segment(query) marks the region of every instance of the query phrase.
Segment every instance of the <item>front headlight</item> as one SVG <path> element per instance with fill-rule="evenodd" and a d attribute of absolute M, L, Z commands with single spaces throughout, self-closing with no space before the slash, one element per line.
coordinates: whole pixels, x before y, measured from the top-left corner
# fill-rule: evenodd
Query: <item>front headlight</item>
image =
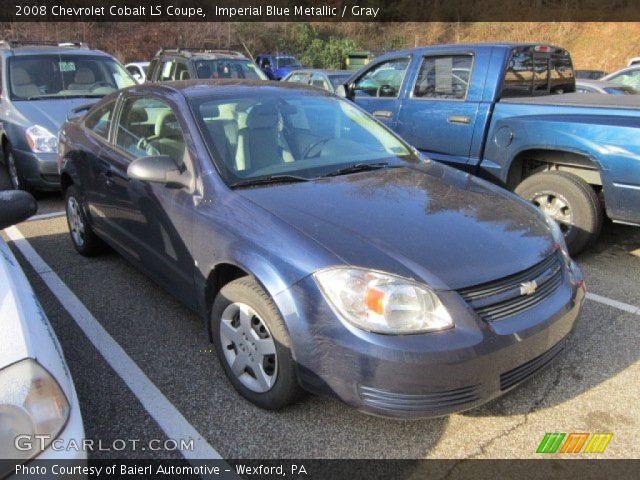
<path fill-rule="evenodd" d="M 43 127 L 37 124 L 29 127 L 25 130 L 27 142 L 33 153 L 56 153 L 57 149 L 58 139 L 50 131 Z"/>
<path fill-rule="evenodd" d="M 35 440 L 34 435 L 45 435 L 50 439 L 44 444 L 45 448 L 57 437 L 64 427 L 69 416 L 69 403 L 64 393 L 54 378 L 33 359 L 25 359 L 0 370 L 0 458 L 9 459 L 28 459 L 40 453 L 41 442 Z M 18 437 L 26 440 L 21 441 Z"/>
<path fill-rule="evenodd" d="M 355 268 L 331 268 L 314 273 L 314 277 L 325 297 L 336 313 L 350 323 L 364 330 L 387 334 L 410 334 L 442 330 L 453 327 L 453 322 L 447 310 L 443 305 L 434 291 L 427 286 L 407 279 L 379 272 Z"/>

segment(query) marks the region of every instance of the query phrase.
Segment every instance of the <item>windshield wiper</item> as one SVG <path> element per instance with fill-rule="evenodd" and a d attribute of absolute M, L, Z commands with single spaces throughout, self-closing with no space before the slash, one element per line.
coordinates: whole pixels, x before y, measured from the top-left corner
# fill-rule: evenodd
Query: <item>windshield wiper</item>
<path fill-rule="evenodd" d="M 358 163 L 345 167 L 336 170 L 323 175 L 323 177 L 331 177 L 366 171 L 381 169 L 389 167 L 388 162 L 376 162 L 374 163 Z"/>
<path fill-rule="evenodd" d="M 282 175 L 273 175 L 266 177 L 241 181 L 230 184 L 230 188 L 240 188 L 250 186 L 256 186 L 261 185 L 281 183 L 300 182 L 305 182 L 311 180 L 301 176 L 281 174 Z"/>

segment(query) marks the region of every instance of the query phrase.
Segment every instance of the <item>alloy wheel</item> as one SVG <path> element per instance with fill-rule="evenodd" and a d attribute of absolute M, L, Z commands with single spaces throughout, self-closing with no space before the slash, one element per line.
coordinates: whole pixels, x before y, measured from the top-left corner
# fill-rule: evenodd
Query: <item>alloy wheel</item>
<path fill-rule="evenodd" d="M 69 197 L 67 204 L 67 213 L 69 226 L 71 235 L 74 242 L 77 246 L 82 247 L 85 241 L 85 227 L 79 203 L 77 201 L 74 197 Z"/>
<path fill-rule="evenodd" d="M 278 370 L 278 363 L 275 343 L 267 326 L 254 309 L 248 305 L 241 303 L 231 303 L 223 312 L 220 327 L 220 339 L 225 359 L 232 372 L 245 387 L 254 392 L 261 393 L 269 391 L 273 386 L 277 378 Z"/>
<path fill-rule="evenodd" d="M 555 220 L 558 224 L 562 232 L 565 236 L 568 235 L 572 228 L 574 223 L 573 214 L 570 204 L 563 196 L 553 192 L 541 192 L 531 199 L 532 203 L 542 210 L 546 214 Z"/>

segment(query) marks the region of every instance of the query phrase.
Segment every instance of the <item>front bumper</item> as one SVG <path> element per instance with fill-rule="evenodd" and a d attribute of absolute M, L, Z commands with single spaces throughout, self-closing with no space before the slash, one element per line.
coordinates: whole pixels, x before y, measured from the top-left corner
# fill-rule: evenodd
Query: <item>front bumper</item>
<path fill-rule="evenodd" d="M 17 167 L 24 178 L 33 187 L 44 190 L 60 190 L 60 177 L 56 161 L 57 153 L 34 153 L 29 151 L 17 150 L 13 150 L 15 160 Z"/>
<path fill-rule="evenodd" d="M 582 275 L 575 265 L 563 272 L 563 282 L 554 293 L 536 306 L 517 315 L 494 322 L 482 321 L 456 291 L 438 292 L 454 319 L 455 328 L 445 331 L 411 335 L 383 335 L 362 331 L 338 319 L 324 299 L 313 278 L 308 277 L 277 298 L 277 302 L 286 303 L 285 295 L 293 304 L 281 308 L 290 331 L 300 382 L 304 388 L 319 393 L 327 393 L 364 412 L 376 415 L 400 418 L 423 418 L 440 416 L 476 407 L 508 391 L 544 367 L 559 354 L 578 317 L 585 296 Z"/>

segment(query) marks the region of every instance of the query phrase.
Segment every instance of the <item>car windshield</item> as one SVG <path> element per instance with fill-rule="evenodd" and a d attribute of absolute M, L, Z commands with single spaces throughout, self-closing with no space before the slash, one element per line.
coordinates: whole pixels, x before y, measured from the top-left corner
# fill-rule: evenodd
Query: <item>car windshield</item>
<path fill-rule="evenodd" d="M 349 74 L 341 74 L 339 75 L 329 75 L 328 77 L 330 81 L 334 88 L 345 83 L 349 79 L 351 75 Z"/>
<path fill-rule="evenodd" d="M 267 76 L 258 68 L 256 64 L 248 60 L 240 59 L 213 59 L 211 60 L 197 60 L 195 63 L 196 74 L 198 79 L 218 78 L 225 79 L 223 78 L 231 79 L 235 78 L 242 79 L 268 80 Z"/>
<path fill-rule="evenodd" d="M 276 91 L 261 91 L 256 96 L 210 97 L 195 97 L 190 100 L 192 109 L 218 170 L 228 184 L 285 175 L 298 177 L 302 180 L 320 177 L 342 168 L 370 163 L 392 165 L 421 162 L 414 151 L 396 136 L 350 102 L 331 96 L 308 95 L 286 89 Z"/>
<path fill-rule="evenodd" d="M 605 87 L 604 89 L 608 94 L 617 95 L 632 95 L 637 94 L 637 92 L 633 87 L 625 85 L 621 85 L 620 87 Z"/>
<path fill-rule="evenodd" d="M 287 67 L 297 67 L 301 66 L 300 62 L 294 57 L 288 56 L 282 56 L 276 58 L 277 66 L 278 68 Z"/>
<path fill-rule="evenodd" d="M 9 83 L 12 100 L 79 97 L 101 97 L 114 91 L 135 84 L 135 80 L 131 76 L 123 67 L 112 58 L 103 56 L 73 55 L 48 55 L 39 55 L 17 56 L 9 58 Z"/>

